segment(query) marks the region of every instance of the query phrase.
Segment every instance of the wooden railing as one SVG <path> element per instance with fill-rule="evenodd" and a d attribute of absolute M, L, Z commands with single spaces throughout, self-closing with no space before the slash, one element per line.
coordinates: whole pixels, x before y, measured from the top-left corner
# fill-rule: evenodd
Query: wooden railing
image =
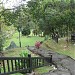
<path fill-rule="evenodd" d="M 7 75 L 19 72 L 22 73 L 28 73 L 32 71 L 33 69 L 47 65 L 51 65 L 52 60 L 52 56 L 50 57 L 31 57 L 29 54 L 29 57 L 0 57 L 0 75 Z"/>

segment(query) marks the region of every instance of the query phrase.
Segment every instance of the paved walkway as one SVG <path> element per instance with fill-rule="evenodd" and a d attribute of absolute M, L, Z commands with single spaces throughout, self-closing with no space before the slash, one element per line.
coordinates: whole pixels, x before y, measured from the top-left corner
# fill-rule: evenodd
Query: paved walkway
<path fill-rule="evenodd" d="M 52 53 L 52 59 L 53 63 L 56 67 L 58 69 L 54 70 L 50 71 L 50 72 L 42 74 L 43 75 L 75 75 L 75 60 L 68 56 L 57 53 L 50 50 L 44 49 L 43 48 L 37 49 L 33 46 L 31 46 L 27 48 L 29 49 L 29 50 L 44 57 L 49 57 Z"/>

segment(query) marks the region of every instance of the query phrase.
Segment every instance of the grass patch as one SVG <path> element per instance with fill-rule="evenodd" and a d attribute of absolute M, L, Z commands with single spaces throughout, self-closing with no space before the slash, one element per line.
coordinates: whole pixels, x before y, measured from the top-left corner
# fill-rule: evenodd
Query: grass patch
<path fill-rule="evenodd" d="M 70 56 L 75 59 L 75 45 L 70 43 L 70 42 L 67 44 L 64 38 L 62 38 L 60 39 L 58 45 L 56 42 L 51 39 L 46 41 L 44 47 L 46 45 L 49 49 L 62 54 Z M 68 48 L 67 46 L 68 44 Z"/>
<path fill-rule="evenodd" d="M 34 46 L 36 41 L 43 41 L 44 39 L 44 37 L 34 36 L 29 37 L 25 36 L 22 36 L 21 34 L 21 43 L 22 47 L 24 47 L 28 45 L 30 46 Z M 14 33 L 16 34 L 13 34 L 12 38 L 6 40 L 6 42 L 4 46 L 4 49 L 10 45 L 11 41 L 14 41 L 18 47 L 19 45 L 19 43 L 18 32 Z"/>
<path fill-rule="evenodd" d="M 10 74 L 13 75 L 25 75 L 27 74 L 16 73 L 14 74 Z"/>
<path fill-rule="evenodd" d="M 26 50 L 27 52 L 28 50 L 29 55 L 30 53 L 33 58 L 34 56 L 37 57 L 39 55 L 34 54 L 30 51 L 25 48 L 15 48 L 15 49 L 4 51 L 3 50 L 4 56 L 9 57 L 20 57 L 20 53 Z"/>
<path fill-rule="evenodd" d="M 40 75 L 44 73 L 46 73 L 53 69 L 53 67 L 49 66 L 43 66 L 45 67 L 38 68 L 34 70 L 36 73 L 36 75 Z"/>

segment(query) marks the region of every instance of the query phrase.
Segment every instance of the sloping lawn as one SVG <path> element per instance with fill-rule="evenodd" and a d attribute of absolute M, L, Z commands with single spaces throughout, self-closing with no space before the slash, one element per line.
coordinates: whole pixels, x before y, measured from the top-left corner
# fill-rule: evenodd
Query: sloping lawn
<path fill-rule="evenodd" d="M 71 43 L 70 41 L 67 45 L 67 41 L 66 43 L 65 38 L 62 38 L 60 39 L 58 45 L 54 40 L 50 39 L 48 40 L 44 43 L 44 47 L 46 44 L 46 47 L 50 48 L 49 49 L 62 54 L 70 56 L 75 59 L 75 44 L 71 44 Z"/>

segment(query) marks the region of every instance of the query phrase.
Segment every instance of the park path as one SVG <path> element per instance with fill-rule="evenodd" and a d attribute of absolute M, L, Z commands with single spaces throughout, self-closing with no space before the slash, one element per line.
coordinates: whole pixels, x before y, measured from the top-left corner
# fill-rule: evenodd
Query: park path
<path fill-rule="evenodd" d="M 55 66 L 57 69 L 50 71 L 47 73 L 41 74 L 44 75 L 75 75 L 75 60 L 68 56 L 57 53 L 51 50 L 49 50 L 42 48 L 37 49 L 33 46 L 29 46 L 28 49 L 34 53 L 35 53 L 41 56 L 46 57 L 50 57 L 51 53 L 52 55 L 52 64 L 55 65 Z"/>

